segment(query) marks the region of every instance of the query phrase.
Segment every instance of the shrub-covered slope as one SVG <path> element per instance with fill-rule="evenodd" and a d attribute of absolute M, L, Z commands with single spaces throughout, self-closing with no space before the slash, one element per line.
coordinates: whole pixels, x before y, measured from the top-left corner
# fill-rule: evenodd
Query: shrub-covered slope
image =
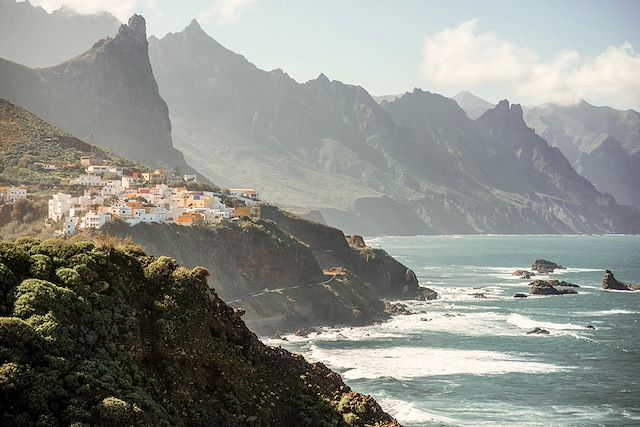
<path fill-rule="evenodd" d="M 5 425 L 314 425 L 397 425 L 372 399 L 350 391 L 337 375 L 320 364 L 310 364 L 284 350 L 265 346 L 247 329 L 236 311 L 223 303 L 206 284 L 207 271 L 202 268 L 188 269 L 180 266 L 171 258 L 146 256 L 138 246 L 102 241 L 20 240 L 0 243 L 0 424 Z"/>
<path fill-rule="evenodd" d="M 325 276 L 309 248 L 270 221 L 252 221 L 244 220 L 237 223 L 226 223 L 213 228 L 189 228 L 176 225 L 142 224 L 131 227 L 121 224 L 110 224 L 103 230 L 108 234 L 119 237 L 129 237 L 153 254 L 171 256 L 188 267 L 203 266 L 212 274 L 209 282 L 225 302 L 246 309 L 245 321 L 252 331 L 261 334 L 274 334 L 310 326 L 344 324 L 361 325 L 385 319 L 384 305 L 359 278 L 352 275 L 339 276 L 330 281 L 331 277 Z"/>

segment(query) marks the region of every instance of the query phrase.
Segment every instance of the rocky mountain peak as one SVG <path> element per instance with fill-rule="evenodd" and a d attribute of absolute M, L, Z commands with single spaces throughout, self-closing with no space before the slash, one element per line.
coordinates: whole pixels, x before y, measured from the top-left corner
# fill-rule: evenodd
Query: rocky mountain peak
<path fill-rule="evenodd" d="M 508 100 L 502 99 L 496 106 L 496 107 L 487 111 L 481 116 L 478 119 L 479 122 L 493 129 L 498 129 L 516 131 L 527 131 L 531 130 L 527 126 L 523 118 L 523 110 L 520 104 L 510 104 Z"/>
<path fill-rule="evenodd" d="M 203 35 L 208 37 L 208 34 L 203 30 L 198 21 L 194 18 L 186 28 L 185 26 L 184 32 L 189 34 L 196 35 Z"/>
<path fill-rule="evenodd" d="M 126 40 L 136 42 L 146 42 L 146 21 L 141 15 L 135 14 L 128 20 L 128 24 L 122 24 L 115 38 L 121 40 Z"/>
<path fill-rule="evenodd" d="M 323 73 L 320 73 L 316 79 L 319 82 L 326 83 L 330 83 L 330 81 L 328 77 Z"/>

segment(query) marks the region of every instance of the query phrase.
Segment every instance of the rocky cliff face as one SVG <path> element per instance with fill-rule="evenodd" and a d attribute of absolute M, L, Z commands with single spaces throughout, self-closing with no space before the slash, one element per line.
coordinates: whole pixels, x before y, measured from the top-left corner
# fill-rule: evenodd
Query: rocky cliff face
<path fill-rule="evenodd" d="M 0 241 L 0 425 L 121 425 L 232 426 L 265 425 L 399 426 L 372 398 L 351 391 L 336 374 L 321 364 L 309 364 L 302 358 L 279 348 L 266 347 L 246 328 L 237 311 L 225 304 L 207 285 L 205 268 L 187 269 L 169 257 L 151 258 L 136 246 L 104 240 L 98 242 L 49 240 L 43 242 L 25 239 L 14 243 Z"/>
<path fill-rule="evenodd" d="M 99 41 L 88 51 L 66 62 L 54 67 L 41 69 L 32 69 L 0 59 L 0 96 L 34 113 L 56 126 L 91 143 L 112 149 L 125 157 L 151 165 L 173 168 L 177 166 L 184 171 L 190 171 L 181 153 L 172 146 L 171 125 L 166 104 L 160 96 L 149 60 L 145 19 L 135 14 L 126 25 L 122 25 L 114 38 L 107 38 Z"/>
<path fill-rule="evenodd" d="M 243 307 L 246 311 L 244 319 L 252 330 L 262 334 L 271 334 L 311 326 L 341 324 L 363 325 L 386 318 L 383 305 L 359 278 L 349 274 L 333 276 L 325 276 L 308 246 L 293 238 L 274 224 L 266 221 L 255 222 L 245 221 L 238 224 L 223 225 L 215 229 L 192 229 L 179 226 L 159 225 L 139 225 L 134 227 L 112 224 L 105 231 L 110 234 L 121 237 L 128 236 L 154 254 L 172 256 L 189 267 L 204 266 L 212 274 L 208 282 L 224 300 L 236 307 Z"/>
<path fill-rule="evenodd" d="M 263 218 L 271 220 L 294 237 L 308 245 L 319 264 L 326 269 L 337 267 L 345 268 L 354 273 L 367 284 L 376 295 L 382 298 L 415 299 L 424 297 L 424 289 L 419 286 L 414 272 L 390 256 L 382 249 L 369 248 L 359 239 L 352 238 L 354 245 L 349 245 L 342 231 L 334 228 L 300 218 L 272 206 L 263 206 Z"/>
<path fill-rule="evenodd" d="M 34 6 L 28 1 L 0 0 L 0 57 L 31 67 L 47 67 L 57 65 L 89 49 L 98 40 L 108 36 L 114 36 L 121 24 L 114 16 L 106 12 L 91 14 L 80 14 L 64 6 L 50 13 L 46 12 L 42 7 Z"/>

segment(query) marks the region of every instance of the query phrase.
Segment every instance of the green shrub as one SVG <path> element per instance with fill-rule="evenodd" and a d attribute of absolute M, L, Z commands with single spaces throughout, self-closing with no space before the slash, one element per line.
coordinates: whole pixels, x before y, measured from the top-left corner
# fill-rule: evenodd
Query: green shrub
<path fill-rule="evenodd" d="M 35 314 L 43 315 L 51 311 L 65 315 L 69 313 L 75 298 L 75 294 L 70 290 L 56 285 L 48 281 L 37 279 L 26 279 L 16 288 L 13 314 L 18 317 L 25 318 Z M 69 269 L 76 275 L 75 270 Z"/>
<path fill-rule="evenodd" d="M 35 254 L 31 255 L 29 259 L 31 264 L 29 272 L 32 277 L 37 279 L 48 280 L 50 277 L 53 266 L 52 260 L 49 256 L 42 254 Z"/>
<path fill-rule="evenodd" d="M 56 276 L 60 284 L 70 288 L 81 286 L 85 283 L 76 269 L 63 267 L 56 270 Z"/>

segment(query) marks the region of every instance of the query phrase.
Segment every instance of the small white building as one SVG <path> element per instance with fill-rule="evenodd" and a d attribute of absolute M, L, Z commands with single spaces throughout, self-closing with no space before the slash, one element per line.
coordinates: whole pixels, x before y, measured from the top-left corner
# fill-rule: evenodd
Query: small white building
<path fill-rule="evenodd" d="M 123 175 L 123 168 L 121 167 L 110 165 L 91 165 L 86 168 L 86 172 L 89 174 L 97 175 L 114 174 L 120 177 Z"/>
<path fill-rule="evenodd" d="M 80 228 L 85 229 L 96 229 L 100 228 L 106 224 L 111 218 L 111 214 L 107 213 L 89 212 L 81 219 Z"/>
<path fill-rule="evenodd" d="M 59 221 L 66 215 L 67 215 L 74 202 L 74 198 L 69 194 L 59 193 L 54 195 L 49 199 L 48 204 L 48 218 L 49 218 L 55 221 Z"/>
<path fill-rule="evenodd" d="M 196 183 L 197 181 L 197 176 L 193 174 L 187 174 L 183 175 L 183 181 L 187 183 Z"/>
<path fill-rule="evenodd" d="M 76 179 L 71 180 L 71 185 L 75 184 L 83 186 L 95 187 L 99 187 L 103 185 L 101 176 L 85 174 L 82 174 Z"/>
<path fill-rule="evenodd" d="M 69 217 L 65 219 L 63 226 L 62 233 L 63 231 L 63 235 L 67 235 L 67 236 L 75 234 L 78 226 L 80 222 L 80 217 L 70 216 Z"/>
<path fill-rule="evenodd" d="M 13 203 L 20 199 L 23 199 L 27 197 L 27 189 L 22 187 L 16 187 L 13 186 L 9 187 L 4 187 L 3 194 L 4 200 L 8 202 Z"/>

